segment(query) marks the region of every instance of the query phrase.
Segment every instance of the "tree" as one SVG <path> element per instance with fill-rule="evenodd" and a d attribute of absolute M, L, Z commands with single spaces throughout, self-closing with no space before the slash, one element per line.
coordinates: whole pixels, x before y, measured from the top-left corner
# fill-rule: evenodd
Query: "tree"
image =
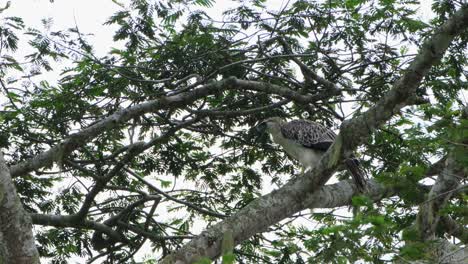
<path fill-rule="evenodd" d="M 345 263 L 360 260 L 373 263 L 437 260 L 441 263 L 461 263 L 466 255 L 466 196 L 468 109 L 462 91 L 467 88 L 468 6 L 462 1 L 434 1 L 433 18 L 425 22 L 416 17 L 417 3 L 413 1 L 290 1 L 277 11 L 266 11 L 271 3 L 259 0 L 241 1 L 238 6 L 224 13 L 223 21 L 214 20 L 204 12 L 214 4 L 211 0 L 171 1 L 134 0 L 120 8 L 106 23 L 119 26 L 113 38 L 125 44 L 122 48 L 113 48 L 103 58 L 95 54 L 88 37 L 77 28 L 57 31 L 26 28 L 21 18 L 3 16 L 0 31 L 2 106 L 0 114 L 0 144 L 8 166 L 1 165 L 1 197 L 19 197 L 22 203 L 9 211 L 0 211 L 0 254 L 10 263 L 31 263 L 9 258 L 6 251 L 16 245 L 12 237 L 31 237 L 28 219 L 33 221 L 38 254 L 54 263 L 64 263 L 75 254 L 91 261 L 106 259 L 110 263 L 130 263 L 145 244 L 153 250 L 146 263 L 207 263 L 222 256 L 224 263 Z M 340 124 L 337 140 L 315 168 L 305 173 L 264 135 L 257 134 L 253 128 L 258 121 L 273 116 L 295 119 L 302 116 L 329 126 Z M 359 193 L 346 172 L 337 170 L 341 161 L 356 151 L 368 176 L 368 193 Z M 17 254 L 38 260 L 30 239 L 25 239 Z M 20 41 L 27 42 L 34 51 L 22 59 L 15 52 Z M 6 229 L 5 215 L 12 213 L 22 229 Z M 45 79 L 44 71 L 60 70 L 61 78 L 56 82 Z M 333 176 L 337 183 L 324 185 Z M 348 217 L 336 214 L 349 209 Z M 2 209 L 9 199 L 2 198 Z M 54 69 L 54 65 L 72 65 Z M 196 234 L 201 225 L 205 231 Z"/>

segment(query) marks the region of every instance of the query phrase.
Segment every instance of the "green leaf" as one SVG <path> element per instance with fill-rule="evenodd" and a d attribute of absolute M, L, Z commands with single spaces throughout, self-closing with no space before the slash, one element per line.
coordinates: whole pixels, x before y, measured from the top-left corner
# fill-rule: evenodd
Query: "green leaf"
<path fill-rule="evenodd" d="M 227 253 L 222 256 L 222 264 L 231 264 L 235 263 L 235 259 L 236 259 L 234 254 L 232 253 Z"/>
<path fill-rule="evenodd" d="M 384 225 L 385 223 L 385 217 L 380 215 L 376 215 L 378 216 L 369 216 L 369 219 L 372 224 L 378 226 Z"/>
<path fill-rule="evenodd" d="M 205 7 L 212 7 L 214 2 L 213 0 L 195 0 L 195 3 L 198 5 Z"/>
<path fill-rule="evenodd" d="M 357 6 L 362 3 L 362 0 L 346 0 L 345 2 L 345 6 L 350 9 L 352 9 L 356 7 Z"/>
<path fill-rule="evenodd" d="M 200 259 L 195 262 L 194 264 L 211 264 L 212 262 L 209 258 L 205 257 L 204 257 Z"/>
<path fill-rule="evenodd" d="M 365 206 L 369 207 L 373 205 L 373 201 L 368 197 L 363 195 L 358 195 L 360 196 L 353 196 L 352 199 L 352 205 L 355 206 Z"/>

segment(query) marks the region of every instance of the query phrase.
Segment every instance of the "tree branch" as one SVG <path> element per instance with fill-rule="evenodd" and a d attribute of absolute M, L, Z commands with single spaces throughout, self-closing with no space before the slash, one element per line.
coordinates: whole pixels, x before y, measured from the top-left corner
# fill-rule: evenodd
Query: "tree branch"
<path fill-rule="evenodd" d="M 284 99 L 280 101 L 266 106 L 257 107 L 243 110 L 215 110 L 217 109 L 209 110 L 196 110 L 188 109 L 186 110 L 192 113 L 195 113 L 200 116 L 220 116 L 224 118 L 228 117 L 232 117 L 255 114 L 279 107 L 286 104 L 292 101 L 288 99 Z"/>
<path fill-rule="evenodd" d="M 16 188 L 11 178 L 8 167 L 5 163 L 2 153 L 0 151 L 0 248 L 0 263 L 39 263 L 39 254 L 36 248 L 34 237 L 32 230 L 32 226 L 30 217 L 23 207 L 16 191 Z"/>
<path fill-rule="evenodd" d="M 408 99 L 414 96 L 415 91 L 425 74 L 429 71 L 430 67 L 439 61 L 455 36 L 463 31 L 468 25 L 468 6 L 464 6 L 439 28 L 428 41 L 423 44 L 420 51 L 403 76 L 397 81 L 389 92 L 374 106 L 360 116 L 356 117 L 342 125 L 341 131 L 333 145 L 322 158 L 318 165 L 306 174 L 291 181 L 281 188 L 274 191 L 255 200 L 235 214 L 219 223 L 210 227 L 175 253 L 164 258 L 162 263 L 192 263 L 204 256 L 214 259 L 221 254 L 221 244 L 224 233 L 228 231 L 233 234 L 234 246 L 255 234 L 266 230 L 271 225 L 306 208 L 305 198 L 309 196 L 329 179 L 342 159 L 350 155 L 355 148 L 366 140 L 373 130 L 391 117 L 403 107 L 408 104 Z"/>
<path fill-rule="evenodd" d="M 459 224 L 449 216 L 441 216 L 440 220 L 440 224 L 448 235 L 453 236 L 457 238 L 462 242 L 465 244 L 468 244 L 468 229 L 464 226 Z"/>
<path fill-rule="evenodd" d="M 303 75 L 306 82 L 307 83 L 311 83 L 313 79 L 314 80 L 328 89 L 339 91 L 340 89 L 333 83 L 320 76 L 304 64 L 297 56 L 290 57 L 299 67 Z M 290 47 L 283 37 L 278 38 L 278 39 L 287 53 L 292 54 L 292 51 Z"/>
<path fill-rule="evenodd" d="M 98 179 L 92 189 L 88 192 L 82 205 L 80 209 L 75 215 L 80 219 L 85 217 L 94 200 L 98 193 L 102 191 L 105 187 L 108 182 L 125 167 L 125 165 L 135 157 L 149 148 L 161 143 L 169 139 L 173 135 L 180 129 L 193 123 L 199 120 L 195 118 L 188 121 L 179 124 L 169 129 L 166 133 L 147 142 L 138 142 L 130 145 L 125 156 L 112 169 L 108 174 L 103 177 Z"/>
<path fill-rule="evenodd" d="M 440 219 L 440 210 L 454 194 L 462 179 L 466 178 L 465 168 L 459 164 L 455 155 L 455 150 L 449 153 L 445 163 L 445 167 L 442 172 L 438 176 L 436 182 L 429 193 L 427 201 L 421 204 L 417 219 L 417 227 L 421 241 L 427 241 L 435 239 L 436 228 Z M 454 146 L 455 149 L 461 146 Z M 468 120 L 466 117 L 465 121 Z M 468 140 L 468 138 L 464 140 Z"/>
<path fill-rule="evenodd" d="M 34 225 L 38 225 L 59 227 L 72 228 L 85 229 L 89 229 L 97 231 L 104 233 L 116 241 L 126 242 L 126 238 L 120 233 L 112 229 L 112 227 L 93 221 L 78 218 L 74 215 L 69 215 L 65 216 L 59 215 L 35 214 L 30 214 Z"/>
<path fill-rule="evenodd" d="M 132 171 L 128 169 L 127 168 L 127 172 L 138 180 L 142 182 L 149 188 L 159 194 L 163 196 L 167 199 L 184 205 L 201 213 L 212 216 L 220 218 L 224 218 L 227 216 L 226 215 L 216 212 L 194 205 L 190 203 L 173 197 L 169 195 L 165 192 L 161 190 L 149 182 Z"/>
<path fill-rule="evenodd" d="M 105 131 L 117 128 L 129 120 L 150 112 L 166 108 L 181 107 L 185 107 L 199 99 L 225 90 L 249 90 L 276 94 L 288 99 L 296 101 L 300 103 L 312 103 L 319 100 L 323 100 L 331 96 L 339 94 L 340 91 L 331 89 L 324 93 L 313 95 L 303 95 L 293 90 L 277 85 L 262 82 L 239 80 L 234 77 L 230 77 L 223 80 L 207 84 L 198 88 L 175 95 L 164 96 L 159 99 L 153 100 L 120 110 L 96 123 L 73 134 L 48 150 L 33 157 L 10 167 L 11 176 L 14 177 L 22 175 L 40 168 L 50 166 L 55 162 L 61 160 L 70 153 L 79 147 L 90 141 Z"/>

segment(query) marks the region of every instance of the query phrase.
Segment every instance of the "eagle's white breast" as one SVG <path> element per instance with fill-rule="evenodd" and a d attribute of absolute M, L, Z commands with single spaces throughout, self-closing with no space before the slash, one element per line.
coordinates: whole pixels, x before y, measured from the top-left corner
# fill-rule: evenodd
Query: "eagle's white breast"
<path fill-rule="evenodd" d="M 323 152 L 319 151 L 309 148 L 307 148 L 298 143 L 293 140 L 283 137 L 280 131 L 272 131 L 271 135 L 274 142 L 282 146 L 283 149 L 291 156 L 300 162 L 305 169 L 309 169 L 315 166 L 318 162 L 323 154 Z"/>

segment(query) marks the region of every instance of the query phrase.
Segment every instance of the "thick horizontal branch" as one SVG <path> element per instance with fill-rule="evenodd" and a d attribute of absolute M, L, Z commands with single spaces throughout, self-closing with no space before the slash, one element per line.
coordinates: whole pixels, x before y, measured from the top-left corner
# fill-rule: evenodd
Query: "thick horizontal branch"
<path fill-rule="evenodd" d="M 111 240 L 118 242 L 126 243 L 129 241 L 121 233 L 113 229 L 112 226 L 115 226 L 119 220 L 122 216 L 122 214 L 129 213 L 137 206 L 144 204 L 146 202 L 154 200 L 160 200 L 159 196 L 150 195 L 142 198 L 136 202 L 131 204 L 115 216 L 110 218 L 103 223 L 82 219 L 79 215 L 58 215 L 36 214 L 31 214 L 32 222 L 36 225 L 51 226 L 65 228 L 90 229 L 98 232 L 106 234 Z"/>
<path fill-rule="evenodd" d="M 389 92 L 373 107 L 361 115 L 343 124 L 336 141 L 323 157 L 317 167 L 301 177 L 298 177 L 281 188 L 259 198 L 255 200 L 235 214 L 219 223 L 208 228 L 197 237 L 173 254 L 166 257 L 161 263 L 192 263 L 203 257 L 214 259 L 221 254 L 221 244 L 224 233 L 228 232 L 233 234 L 234 246 L 255 234 L 264 231 L 273 224 L 306 208 L 306 198 L 321 186 L 329 179 L 344 156 L 349 155 L 360 144 L 364 143 L 374 129 L 387 120 L 408 103 L 409 98 L 412 98 L 423 77 L 429 70 L 431 66 L 439 61 L 454 37 L 468 27 L 468 6 L 464 6 L 436 31 L 430 39 L 424 43 L 419 53 L 403 76 L 397 81 Z"/>
<path fill-rule="evenodd" d="M 36 225 L 51 226 L 65 228 L 70 228 L 89 229 L 97 231 L 104 233 L 116 241 L 126 242 L 126 238 L 120 233 L 114 230 L 110 227 L 104 224 L 88 220 L 80 219 L 74 215 L 65 216 L 59 215 L 35 214 L 31 214 L 32 222 Z"/>
<path fill-rule="evenodd" d="M 153 100 L 120 110 L 96 123 L 73 134 L 48 150 L 20 163 L 10 167 L 12 177 L 20 176 L 43 167 L 51 166 L 56 161 L 61 160 L 74 150 L 95 138 L 102 133 L 109 130 L 117 128 L 129 120 L 140 116 L 146 113 L 153 112 L 157 110 L 178 107 L 185 107 L 190 104 L 203 97 L 227 90 L 248 90 L 279 95 L 287 99 L 293 100 L 302 103 L 312 103 L 319 100 L 323 100 L 339 93 L 339 91 L 332 90 L 316 95 L 303 95 L 291 89 L 277 85 L 261 82 L 240 80 L 234 77 L 230 77 L 223 80 L 207 84 L 198 88 L 174 95 L 164 96 L 159 99 Z"/>

